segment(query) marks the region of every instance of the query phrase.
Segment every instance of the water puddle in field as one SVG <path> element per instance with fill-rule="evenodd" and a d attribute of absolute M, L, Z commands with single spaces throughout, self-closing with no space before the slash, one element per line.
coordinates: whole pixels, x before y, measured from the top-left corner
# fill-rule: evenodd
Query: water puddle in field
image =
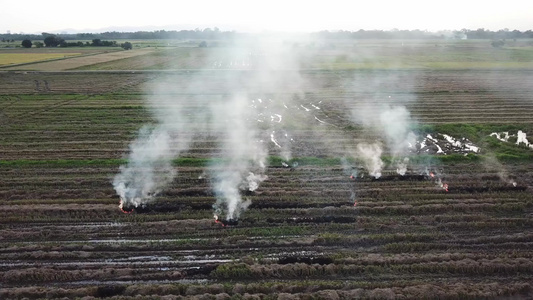
<path fill-rule="evenodd" d="M 283 252 L 273 253 L 265 255 L 268 258 L 275 258 L 291 256 L 292 257 L 311 256 L 319 256 L 325 254 L 322 252 L 313 251 L 301 250 L 303 251 L 299 251 Z"/>
<path fill-rule="evenodd" d="M 445 155 L 450 154 L 458 154 L 479 153 L 481 149 L 469 140 L 465 138 L 457 139 L 451 136 L 446 134 L 437 133 L 433 135 L 428 134 L 422 140 L 416 141 L 415 145 L 408 143 L 408 147 L 411 152 L 428 154 L 441 154 Z"/>
<path fill-rule="evenodd" d="M 172 258 L 168 256 L 133 256 L 135 257 L 131 257 L 116 259 L 113 260 L 115 261 L 159 261 L 168 261 L 172 260 Z"/>
<path fill-rule="evenodd" d="M 282 147 L 277 141 L 275 138 L 275 131 L 273 131 L 270 136 L 271 136 L 271 140 L 277 147 L 282 148 Z"/>
<path fill-rule="evenodd" d="M 16 243 L 12 242 L 14 244 L 92 244 L 122 244 L 133 243 L 164 243 L 183 242 L 185 243 L 193 241 L 203 241 L 207 240 L 212 241 L 217 241 L 219 238 L 186 238 L 184 239 L 111 239 L 79 240 L 67 240 L 45 241 L 21 241 Z"/>
<path fill-rule="evenodd" d="M 34 223 L 23 224 L 18 227 L 45 227 L 49 226 L 53 227 L 57 229 L 61 228 L 62 229 L 66 229 L 70 230 L 74 228 L 93 228 L 114 227 L 122 227 L 130 225 L 126 223 L 109 222 L 105 222 L 83 223 L 64 223 L 60 224 L 56 223 L 42 223 L 36 222 Z"/>
<path fill-rule="evenodd" d="M 178 280 L 134 280 L 126 281 L 128 280 L 120 281 L 102 281 L 96 280 L 78 281 L 59 283 L 51 284 L 55 286 L 74 285 L 122 285 L 145 284 L 203 284 L 211 282 L 213 280 L 203 279 L 180 279 Z"/>
<path fill-rule="evenodd" d="M 494 137 L 503 142 L 509 142 L 510 137 L 511 138 L 516 138 L 516 140 L 515 144 L 518 145 L 523 144 L 528 147 L 532 149 L 533 149 L 533 144 L 531 144 L 527 138 L 527 134 L 520 130 L 515 134 L 509 134 L 509 132 L 494 132 L 489 135 Z"/>
<path fill-rule="evenodd" d="M 272 237 L 266 236 L 254 236 L 248 237 L 248 239 L 253 240 L 270 239 L 274 238 L 277 239 L 297 238 L 303 237 L 300 235 L 281 235 L 279 236 L 270 236 Z M 253 249 L 258 249 L 256 248 L 255 248 Z"/>
<path fill-rule="evenodd" d="M 123 227 L 128 225 L 129 224 L 119 223 L 81 223 L 77 224 L 66 224 L 56 225 L 58 224 L 51 225 L 58 229 L 61 228 L 69 229 L 78 228 L 93 228 L 114 227 Z"/>
<path fill-rule="evenodd" d="M 175 259 L 168 256 L 141 256 L 124 258 L 96 260 L 90 261 L 69 261 L 65 262 L 51 261 L 39 261 L 35 262 L 27 261 L 16 261 L 8 263 L 0 263 L 0 267 L 20 267 L 43 266 L 114 266 L 127 265 L 140 266 L 138 265 L 147 266 L 165 266 L 167 267 L 199 264 L 224 263 L 235 261 L 231 259 L 218 259 L 213 255 L 198 256 L 194 255 L 189 255 L 181 258 Z"/>
<path fill-rule="evenodd" d="M 494 132 L 489 135 L 489 136 L 493 136 L 497 138 L 499 140 L 504 142 L 508 142 L 509 138 L 515 135 L 509 135 L 509 132 L 504 132 L 496 133 L 498 132 Z"/>

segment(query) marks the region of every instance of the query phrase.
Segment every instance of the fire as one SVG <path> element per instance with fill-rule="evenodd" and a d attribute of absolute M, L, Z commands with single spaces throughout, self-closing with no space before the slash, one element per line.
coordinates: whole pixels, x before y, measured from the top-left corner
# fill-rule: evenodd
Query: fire
<path fill-rule="evenodd" d="M 439 177 L 441 176 L 435 176 L 437 175 L 433 172 L 429 172 L 428 176 L 429 175 L 431 179 L 435 179 L 434 181 L 436 184 L 447 192 L 449 191 L 449 187 L 447 183 L 443 183 L 441 178 Z"/>
<path fill-rule="evenodd" d="M 133 209 L 129 211 L 123 209 L 123 204 L 124 204 L 122 199 L 120 199 L 119 206 L 120 209 L 123 213 L 128 214 L 132 213 L 133 211 Z"/>
<path fill-rule="evenodd" d="M 218 215 L 215 214 L 214 217 L 215 223 L 218 223 L 221 224 L 224 228 L 225 224 L 218 219 Z"/>
<path fill-rule="evenodd" d="M 354 201 L 354 205 L 352 206 L 356 207 L 357 205 L 357 201 Z"/>

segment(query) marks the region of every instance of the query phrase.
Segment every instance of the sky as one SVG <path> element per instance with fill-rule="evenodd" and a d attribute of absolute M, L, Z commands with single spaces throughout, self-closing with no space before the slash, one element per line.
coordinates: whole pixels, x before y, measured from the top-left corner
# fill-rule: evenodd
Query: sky
<path fill-rule="evenodd" d="M 490 30 L 510 29 L 523 31 L 533 29 L 533 1 L 522 0 L 494 1 L 463 0 L 433 1 L 408 0 L 396 1 L 372 0 L 368 1 L 346 0 L 311 1 L 289 0 L 249 1 L 239 0 L 188 0 L 184 1 L 154 0 L 149 1 L 95 0 L 80 2 L 69 0 L 0 0 L 0 33 L 78 32 L 87 32 L 153 30 L 174 30 L 217 27 L 222 30 L 234 30 L 244 32 L 277 31 L 296 32 L 314 32 L 324 30 L 366 30 L 417 29 L 430 31 L 486 28 Z"/>

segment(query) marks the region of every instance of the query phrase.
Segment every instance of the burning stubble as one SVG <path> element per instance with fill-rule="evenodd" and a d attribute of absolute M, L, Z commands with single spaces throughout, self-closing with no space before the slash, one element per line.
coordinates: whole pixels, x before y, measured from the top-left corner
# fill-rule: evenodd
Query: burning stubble
<path fill-rule="evenodd" d="M 120 198 L 120 208 L 125 212 L 129 212 L 134 208 L 145 204 L 151 201 L 171 183 L 177 174 L 177 169 L 172 166 L 172 160 L 178 157 L 183 152 L 189 149 L 190 142 L 195 134 L 205 129 L 207 115 L 203 113 L 189 113 L 190 101 L 181 97 L 176 97 L 176 92 L 181 91 L 181 87 L 174 86 L 170 77 L 148 87 L 150 94 L 146 101 L 152 115 L 156 119 L 157 123 L 151 126 L 147 125 L 140 129 L 137 137 L 129 146 L 130 150 L 127 157 L 128 163 L 120 167 L 119 172 L 114 178 L 113 186 Z"/>
<path fill-rule="evenodd" d="M 412 126 L 412 122 L 409 111 L 403 106 L 395 106 L 397 107 L 386 106 L 380 114 L 379 119 L 379 125 L 383 132 L 386 143 L 391 152 L 392 156 L 393 164 L 395 164 L 397 169 L 397 173 L 403 176 L 407 170 L 407 166 L 410 158 L 404 157 L 407 153 L 410 145 L 414 145 L 416 141 L 416 135 L 408 129 Z"/>
<path fill-rule="evenodd" d="M 415 144 L 416 140 L 415 134 L 409 130 L 413 123 L 411 119 L 409 111 L 403 106 L 377 105 L 375 106 L 367 106 L 353 111 L 352 116 L 355 121 L 375 130 L 380 134 L 392 156 L 392 163 L 396 168 L 397 173 L 403 176 L 406 174 L 409 160 L 406 156 L 409 150 L 409 146 Z M 374 143 L 371 148 L 367 145 L 363 145 L 357 149 L 361 159 L 365 160 L 370 159 L 371 161 L 365 162 L 365 166 L 372 166 L 374 169 L 368 169 L 369 173 L 380 174 L 384 163 L 376 164 L 376 158 L 374 154 L 379 152 L 380 157 L 383 152 L 379 143 Z"/>
<path fill-rule="evenodd" d="M 382 152 L 382 148 L 381 144 L 377 143 L 370 144 L 362 143 L 357 145 L 357 152 L 358 156 L 363 162 L 364 167 L 368 171 L 369 175 L 375 178 L 380 178 L 382 174 L 381 172 L 384 164 L 381 158 Z"/>
<path fill-rule="evenodd" d="M 409 112 L 404 103 L 413 101 L 414 97 L 410 96 L 412 92 L 413 87 L 407 83 L 413 81 L 418 75 L 410 73 L 407 77 L 403 78 L 388 74 L 373 74 L 374 82 L 367 87 L 358 86 L 362 92 L 375 94 L 371 98 L 359 99 L 357 106 L 352 106 L 351 115 L 351 120 L 355 123 L 361 125 L 379 135 L 378 141 L 383 141 L 388 151 L 392 157 L 392 165 L 396 168 L 396 172 L 402 176 L 406 174 L 409 161 L 408 155 L 410 145 L 414 145 L 416 141 L 416 136 L 410 129 L 414 123 Z M 375 163 L 376 160 L 375 155 L 369 155 L 377 152 L 384 153 L 383 149 L 377 150 L 380 144 L 373 141 L 368 144 L 374 144 L 371 148 L 367 145 L 363 145 L 362 148 L 358 147 L 358 158 L 365 160 L 369 159 L 372 161 L 364 162 L 365 166 L 379 167 L 383 167 L 384 163 L 378 164 Z M 397 98 L 390 95 L 385 97 L 383 89 L 388 86 L 397 86 L 400 82 L 405 83 L 405 94 Z M 369 173 L 379 174 L 382 170 L 372 169 L 368 169 Z"/>
<path fill-rule="evenodd" d="M 217 199 L 214 205 L 215 218 L 224 213 L 227 220 L 238 219 L 242 211 L 248 207 L 251 202 L 242 199 L 241 191 L 255 191 L 261 182 L 268 178 L 263 175 L 266 165 L 267 152 L 264 145 L 260 138 L 260 134 L 256 124 L 257 111 L 249 105 L 249 101 L 246 95 L 235 95 L 230 99 L 221 101 L 212 107 L 213 124 L 216 126 L 219 138 L 223 151 L 223 160 L 218 164 L 211 166 L 211 170 L 214 180 L 213 186 Z"/>
<path fill-rule="evenodd" d="M 300 76 L 297 63 L 291 49 L 286 49 L 281 41 L 255 41 L 235 47 L 214 51 L 215 55 L 206 59 L 219 61 L 218 56 L 225 55 L 239 61 L 247 60 L 247 64 L 240 64 L 238 69 L 246 69 L 244 73 L 227 72 L 212 74 L 201 72 L 194 72 L 188 75 L 185 81 L 180 80 L 180 76 L 170 76 L 164 80 L 159 79 L 148 89 L 151 96 L 147 99 L 152 114 L 158 122 L 152 129 L 146 128 L 140 131 L 137 139 L 131 143 L 127 164 L 121 167 L 113 182 L 114 187 L 121 200 L 121 208 L 140 206 L 150 201 L 170 184 L 177 174 L 177 169 L 172 166 L 171 161 L 187 150 L 192 139 L 202 136 L 216 139 L 221 146 L 222 152 L 219 162 L 210 167 L 212 187 L 217 197 L 214 207 L 217 214 L 223 211 L 228 219 L 237 218 L 250 203 L 242 199 L 241 192 L 252 192 L 259 188 L 260 183 L 268 178 L 264 174 L 269 146 L 275 145 L 273 152 L 279 153 L 287 162 L 292 156 L 290 147 L 293 140 L 291 134 L 283 127 L 288 108 L 296 106 L 291 103 L 292 96 L 281 99 L 259 98 L 250 94 L 262 95 L 278 93 L 282 91 L 284 95 L 302 95 Z M 184 99 L 184 94 L 195 95 L 192 99 Z M 219 91 L 223 92 L 217 96 L 212 95 Z"/>
<path fill-rule="evenodd" d="M 113 185 L 117 193 L 120 197 L 120 208 L 126 213 L 125 207 L 136 207 L 150 200 L 174 179 L 176 172 L 172 166 L 171 161 L 174 155 L 170 145 L 171 140 L 167 131 L 160 127 L 151 130 L 144 126 L 140 132 L 138 137 L 130 146 L 130 153 L 128 159 L 128 164 L 120 167 L 120 173 L 116 175 L 113 181 Z"/>

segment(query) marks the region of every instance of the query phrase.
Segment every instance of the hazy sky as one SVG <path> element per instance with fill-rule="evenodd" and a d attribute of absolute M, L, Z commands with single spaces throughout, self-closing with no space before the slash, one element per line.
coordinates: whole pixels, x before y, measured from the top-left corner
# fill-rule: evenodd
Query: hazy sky
<path fill-rule="evenodd" d="M 403 29 L 417 29 L 433 31 L 448 29 L 452 30 L 465 28 L 472 29 L 483 28 L 493 30 L 505 28 L 523 30 L 533 29 L 533 0 L 484 1 L 472 0 L 425 1 L 415 0 L 393 1 L 376 0 L 362 1 L 342 1 L 338 0 L 316 1 L 271 0 L 267 1 L 239 0 L 197 0 L 175 1 L 162 0 L 140 1 L 94 0 L 79 2 L 71 0 L 0 0 L 0 33 L 10 32 L 15 33 L 34 33 L 63 31 L 76 32 L 99 32 L 115 28 L 119 30 L 139 30 L 146 26 L 146 30 L 166 29 L 171 30 L 202 28 L 216 26 L 223 30 L 254 31 L 270 30 L 275 31 L 301 31 L 378 29 L 389 30 L 394 28 Z"/>

